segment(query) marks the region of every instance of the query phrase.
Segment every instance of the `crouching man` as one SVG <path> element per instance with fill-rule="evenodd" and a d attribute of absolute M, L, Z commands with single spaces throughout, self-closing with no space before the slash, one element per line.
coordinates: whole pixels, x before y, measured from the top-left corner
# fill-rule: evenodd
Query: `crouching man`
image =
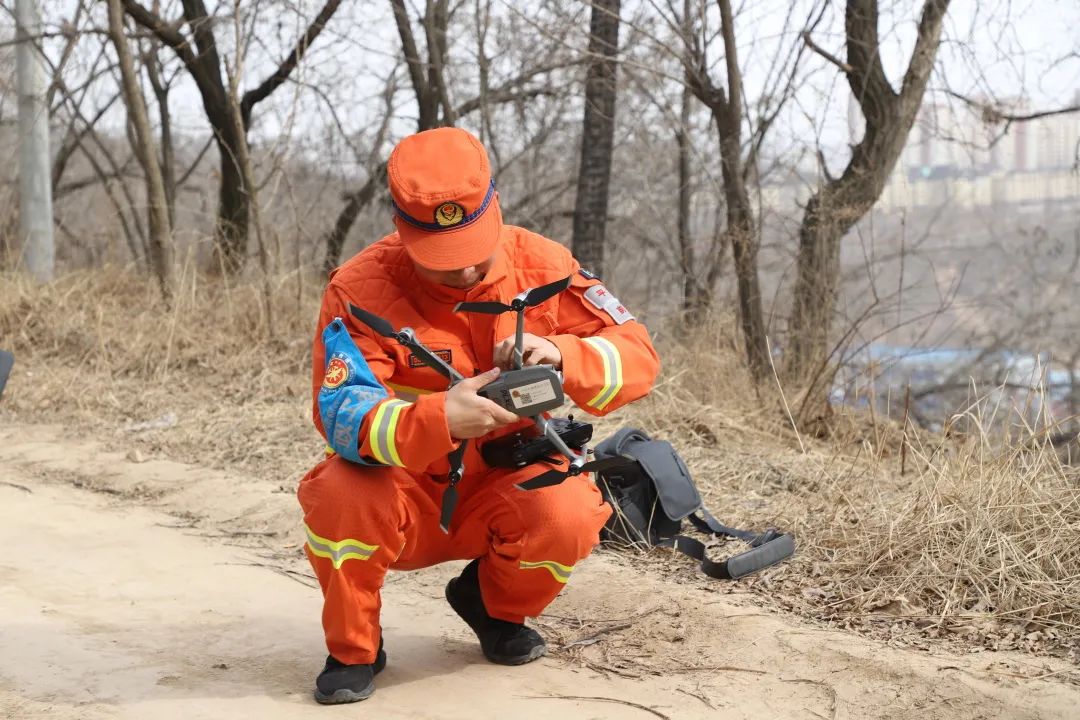
<path fill-rule="evenodd" d="M 660 366 L 646 330 L 563 246 L 523 229 L 503 224 L 485 149 L 475 137 L 461 129 L 441 128 L 404 138 L 392 152 L 387 169 L 397 231 L 360 252 L 335 271 L 325 291 L 313 351 L 314 421 L 328 442 L 328 456 L 302 479 L 298 493 L 307 533 L 305 550 L 324 592 L 323 624 L 329 655 L 316 683 L 315 700 L 327 704 L 361 701 L 374 691 L 374 678 L 387 664 L 380 623 L 381 591 L 387 570 L 413 570 L 452 560 L 471 561 L 446 588 L 446 600 L 477 635 L 483 654 L 493 663 L 520 665 L 545 655 L 545 642 L 524 618 L 539 615 L 567 583 L 576 564 L 590 553 L 611 511 L 587 474 L 544 489 L 526 492 L 514 486 L 552 468 L 542 463 L 519 469 L 494 468 L 484 463 L 478 448 L 488 441 L 532 426 L 476 392 L 511 364 L 515 314 L 487 315 L 454 312 L 458 301 L 508 301 L 521 291 L 573 275 L 571 287 L 525 313 L 525 362 L 560 368 L 568 396 L 589 413 L 602 415 L 648 394 Z M 395 328 L 413 327 L 420 340 L 467 378 L 447 391 L 447 381 L 405 348 L 373 332 L 349 313 L 349 303 L 387 319 Z M 449 468 L 447 454 L 468 439 L 459 503 L 447 534 L 439 528 L 440 502 Z"/>

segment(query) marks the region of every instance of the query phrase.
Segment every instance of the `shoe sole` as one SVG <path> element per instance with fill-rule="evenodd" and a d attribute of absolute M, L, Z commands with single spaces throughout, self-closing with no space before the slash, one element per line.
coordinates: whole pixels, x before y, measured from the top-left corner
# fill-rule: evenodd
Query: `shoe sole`
<path fill-rule="evenodd" d="M 328 696 L 316 689 L 314 693 L 314 698 L 318 703 L 326 705 L 345 704 L 361 701 L 368 698 L 374 693 L 375 687 L 373 682 L 360 692 L 356 692 L 346 689 L 340 689 Z"/>
<path fill-rule="evenodd" d="M 316 688 L 314 692 L 314 699 L 320 704 L 328 705 L 347 704 L 361 701 L 366 699 L 374 693 L 375 689 L 374 680 L 369 685 L 359 692 L 346 689 L 340 689 L 329 695 L 324 694 Z M 385 652 L 380 648 L 375 662 L 373 666 L 373 674 L 377 675 L 385 668 L 387 660 Z"/>
<path fill-rule="evenodd" d="M 490 661 L 497 664 L 509 666 L 515 666 L 527 664 L 544 656 L 548 653 L 546 645 L 540 645 L 532 649 L 528 654 L 520 656 L 500 656 L 484 653 L 485 657 Z"/>
<path fill-rule="evenodd" d="M 547 654 L 547 645 L 543 644 L 533 648 L 526 655 L 510 656 L 502 656 L 488 653 L 481 648 L 486 659 L 493 663 L 508 666 L 518 666 L 532 662 Z M 474 633 L 476 632 L 456 605 L 450 589 L 456 578 L 448 583 L 444 592 L 445 598 L 451 607 Z"/>

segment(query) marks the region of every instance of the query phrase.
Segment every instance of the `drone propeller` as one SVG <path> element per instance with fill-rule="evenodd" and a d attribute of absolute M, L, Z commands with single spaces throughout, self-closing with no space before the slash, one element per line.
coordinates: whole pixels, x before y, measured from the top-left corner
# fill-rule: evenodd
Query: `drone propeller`
<path fill-rule="evenodd" d="M 349 303 L 348 307 L 351 314 L 373 330 L 375 332 L 385 337 L 400 341 L 399 334 L 388 321 L 380 317 Z"/>
<path fill-rule="evenodd" d="M 511 311 L 519 312 L 525 309 L 539 304 L 568 288 L 573 276 L 569 276 L 542 286 L 528 289 L 516 296 L 509 304 L 495 301 L 461 302 L 454 307 L 456 312 L 473 312 L 487 314 L 499 314 Z"/>
<path fill-rule="evenodd" d="M 601 471 L 630 464 L 635 462 L 634 458 L 623 455 L 617 455 L 593 460 L 582 464 L 571 463 L 567 470 L 552 469 L 524 482 L 517 484 L 518 488 L 524 490 L 534 490 L 559 484 L 569 477 L 576 476 L 584 473 Z"/>
<path fill-rule="evenodd" d="M 456 449 L 449 454 L 448 458 L 451 469 L 448 478 L 448 486 L 443 492 L 440 517 L 440 526 L 444 533 L 448 533 L 450 525 L 459 497 L 457 486 L 463 476 L 463 458 L 468 441 L 464 439 Z"/>
<path fill-rule="evenodd" d="M 411 328 L 403 328 L 399 331 L 395 331 L 393 327 L 387 320 L 349 303 L 348 307 L 351 314 L 378 334 L 391 339 L 410 349 L 421 363 L 438 372 L 452 382 L 458 382 L 464 379 L 460 373 L 421 343 Z"/>
<path fill-rule="evenodd" d="M 511 305 L 496 301 L 479 301 L 477 302 L 459 302 L 455 307 L 455 312 L 471 312 L 485 314 L 499 314 L 514 310 L 513 306 Z"/>

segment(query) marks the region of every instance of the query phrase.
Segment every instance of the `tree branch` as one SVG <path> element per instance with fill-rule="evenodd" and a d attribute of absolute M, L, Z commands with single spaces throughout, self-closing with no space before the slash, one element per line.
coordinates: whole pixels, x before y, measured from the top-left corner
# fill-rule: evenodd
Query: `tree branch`
<path fill-rule="evenodd" d="M 951 90 L 945 90 L 948 95 L 962 101 L 972 108 L 979 111 L 984 122 L 991 124 L 998 124 L 1004 122 L 1025 122 L 1058 115 L 1080 112 L 1080 103 L 1055 109 L 1022 114 L 1007 113 L 987 102 L 983 102 L 973 99 Z"/>
<path fill-rule="evenodd" d="M 490 91 L 485 98 L 475 97 L 459 105 L 455 112 L 458 117 L 466 115 L 479 109 L 485 102 L 490 105 L 509 103 L 545 96 L 555 96 L 557 93 L 555 89 L 550 87 L 539 87 L 515 91 L 508 89 L 497 91 Z"/>
<path fill-rule="evenodd" d="M 854 70 L 851 65 L 841 60 L 814 42 L 809 31 L 803 31 L 801 35 L 805 45 L 815 52 L 847 74 L 853 74 Z"/>
<path fill-rule="evenodd" d="M 852 69 L 848 76 L 848 82 L 854 96 L 859 103 L 865 117 L 875 116 L 884 118 L 888 116 L 897 97 L 884 72 L 880 54 L 878 27 L 878 0 L 848 0 L 845 15 L 845 27 L 848 64 Z"/>
<path fill-rule="evenodd" d="M 422 102 L 422 98 L 427 97 L 428 87 L 423 75 L 423 67 L 412 31 L 409 18 L 403 0 L 390 0 L 392 7 L 411 81 L 418 99 Z"/>
<path fill-rule="evenodd" d="M 429 12 L 425 14 L 424 23 L 429 60 L 429 86 L 436 91 L 443 110 L 443 122 L 448 125 L 452 125 L 456 122 L 455 111 L 449 100 L 449 95 L 444 75 L 446 50 L 446 35 L 448 20 L 447 0 L 437 0 L 432 7 L 429 1 Z"/>
<path fill-rule="evenodd" d="M 175 51 L 185 65 L 193 72 L 197 64 L 196 58 L 188 42 L 179 29 L 183 23 L 179 21 L 168 22 L 155 13 L 142 6 L 137 0 L 123 0 L 124 9 L 128 15 L 140 25 L 151 31 L 165 44 Z"/>
<path fill-rule="evenodd" d="M 289 54 L 272 74 L 256 87 L 244 93 L 241 102 L 241 112 L 245 128 L 249 127 L 251 114 L 255 105 L 265 99 L 287 80 L 289 76 L 303 58 L 306 52 L 341 4 L 341 0 L 328 0 Z"/>
<path fill-rule="evenodd" d="M 941 28 L 950 0 L 926 0 L 919 23 L 916 41 L 907 71 L 902 82 L 900 94 L 901 98 L 914 97 L 921 99 L 935 59 L 940 41 Z"/>

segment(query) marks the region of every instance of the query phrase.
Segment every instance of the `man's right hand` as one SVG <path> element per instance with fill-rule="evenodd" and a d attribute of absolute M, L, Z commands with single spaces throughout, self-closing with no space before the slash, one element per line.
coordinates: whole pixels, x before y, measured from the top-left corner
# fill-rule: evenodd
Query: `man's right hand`
<path fill-rule="evenodd" d="M 477 391 L 497 378 L 500 372 L 497 367 L 484 373 L 460 382 L 447 392 L 446 403 L 446 418 L 451 437 L 460 440 L 480 437 L 504 426 L 520 420 L 519 416 L 505 409 L 488 399 L 478 395 Z"/>

